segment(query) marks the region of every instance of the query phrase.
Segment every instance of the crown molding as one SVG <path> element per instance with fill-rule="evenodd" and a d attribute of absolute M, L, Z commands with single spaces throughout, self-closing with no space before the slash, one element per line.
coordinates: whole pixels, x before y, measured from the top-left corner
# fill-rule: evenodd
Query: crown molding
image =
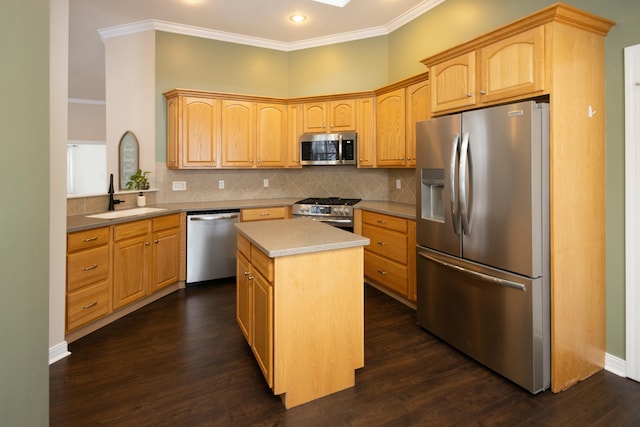
<path fill-rule="evenodd" d="M 322 37 L 293 42 L 281 42 L 273 40 L 220 31 L 199 27 L 152 19 L 99 29 L 98 32 L 102 40 L 151 30 L 167 32 L 190 36 L 229 42 L 282 51 L 292 51 L 369 38 L 387 35 L 447 0 L 425 0 L 403 14 L 383 26 L 348 32 Z"/>

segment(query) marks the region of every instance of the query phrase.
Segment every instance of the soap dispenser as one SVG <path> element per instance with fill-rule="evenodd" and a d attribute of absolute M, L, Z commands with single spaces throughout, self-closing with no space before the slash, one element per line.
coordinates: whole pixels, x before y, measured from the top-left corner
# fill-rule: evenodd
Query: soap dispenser
<path fill-rule="evenodd" d="M 136 205 L 139 207 L 144 207 L 146 204 L 146 198 L 143 192 L 140 192 L 138 196 L 137 197 Z"/>

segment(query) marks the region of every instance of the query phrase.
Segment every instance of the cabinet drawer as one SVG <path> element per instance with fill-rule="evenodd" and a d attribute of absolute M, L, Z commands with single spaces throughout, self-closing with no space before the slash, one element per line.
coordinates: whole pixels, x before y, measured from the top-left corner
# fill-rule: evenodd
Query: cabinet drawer
<path fill-rule="evenodd" d="M 408 294 L 408 268 L 399 264 L 377 255 L 365 249 L 364 254 L 365 276 L 375 282 L 385 286 L 405 296 Z"/>
<path fill-rule="evenodd" d="M 109 272 L 109 246 L 102 246 L 97 248 L 87 250 L 67 255 L 67 290 L 71 291 L 101 280 L 107 279 Z"/>
<path fill-rule="evenodd" d="M 374 225 L 399 232 L 406 233 L 408 228 L 406 219 L 396 217 L 378 213 L 367 211 L 363 211 L 362 219 L 364 223 Z"/>
<path fill-rule="evenodd" d="M 253 245 L 251 248 L 251 263 L 269 282 L 273 282 L 274 278 L 274 267 L 273 260 Z"/>
<path fill-rule="evenodd" d="M 238 233 L 237 238 L 237 249 L 248 259 L 252 258 L 251 257 L 251 244 L 249 240 L 247 239 L 242 235 Z"/>
<path fill-rule="evenodd" d="M 362 235 L 370 239 L 371 243 L 366 249 L 399 262 L 403 264 L 407 264 L 408 258 L 408 239 L 406 234 L 399 233 L 367 224 L 363 224 L 362 229 Z"/>
<path fill-rule="evenodd" d="M 114 235 L 113 240 L 117 241 L 140 235 L 144 235 L 149 232 L 150 222 L 149 220 L 140 220 L 142 221 L 137 221 L 120 224 L 114 226 Z"/>
<path fill-rule="evenodd" d="M 67 234 L 67 251 L 72 252 L 108 244 L 109 240 L 109 227 L 104 227 Z"/>
<path fill-rule="evenodd" d="M 67 294 L 67 330 L 71 330 L 111 312 L 109 300 L 109 290 L 108 281 L 104 281 Z"/>
<path fill-rule="evenodd" d="M 241 221 L 245 222 L 248 221 L 264 220 L 275 219 L 282 219 L 286 218 L 286 207 L 271 207 L 269 208 L 243 209 L 241 211 Z"/>
<path fill-rule="evenodd" d="M 179 214 L 174 214 L 158 217 L 152 218 L 152 229 L 154 232 L 157 231 L 172 228 L 176 228 L 180 226 L 180 219 Z"/>

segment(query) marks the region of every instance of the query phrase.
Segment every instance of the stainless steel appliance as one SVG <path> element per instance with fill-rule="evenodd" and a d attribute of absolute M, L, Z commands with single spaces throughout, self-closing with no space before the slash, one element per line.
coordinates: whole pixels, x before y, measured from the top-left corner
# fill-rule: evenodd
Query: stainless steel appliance
<path fill-rule="evenodd" d="M 357 135 L 354 131 L 344 133 L 320 134 L 304 134 L 300 138 L 301 165 L 356 165 L 356 151 Z"/>
<path fill-rule="evenodd" d="M 349 231 L 353 231 L 353 206 L 362 199 L 345 199 L 337 197 L 330 197 L 328 198 L 309 198 L 298 201 L 292 207 L 292 215 L 295 217 L 310 217 L 317 221 L 324 222 L 330 225 Z"/>
<path fill-rule="evenodd" d="M 417 124 L 417 317 L 420 325 L 453 346 L 533 393 L 543 391 L 550 386 L 549 247 L 549 115 L 548 104 L 528 101 L 437 118 Z"/>
<path fill-rule="evenodd" d="M 233 223 L 238 222 L 239 210 L 217 210 L 213 211 L 187 212 L 187 221 L 186 280 L 186 285 L 192 285 L 200 282 L 235 276 L 236 272 L 236 234 Z"/>

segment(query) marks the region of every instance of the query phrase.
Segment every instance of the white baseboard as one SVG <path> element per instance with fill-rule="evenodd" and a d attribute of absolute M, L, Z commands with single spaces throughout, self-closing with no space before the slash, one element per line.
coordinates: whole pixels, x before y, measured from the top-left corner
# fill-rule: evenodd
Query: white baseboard
<path fill-rule="evenodd" d="M 49 365 L 50 365 L 72 354 L 68 351 L 68 345 L 66 341 L 64 341 L 54 346 L 49 348 Z"/>
<path fill-rule="evenodd" d="M 619 376 L 627 378 L 626 371 L 626 360 L 622 359 L 607 353 L 605 353 L 605 365 L 604 369 Z"/>

